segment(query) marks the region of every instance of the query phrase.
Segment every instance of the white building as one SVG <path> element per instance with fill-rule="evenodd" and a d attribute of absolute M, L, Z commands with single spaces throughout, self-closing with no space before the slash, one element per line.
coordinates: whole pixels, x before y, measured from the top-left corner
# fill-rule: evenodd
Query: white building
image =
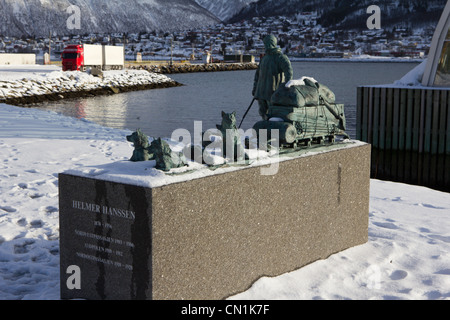
<path fill-rule="evenodd" d="M 437 27 L 433 38 L 428 59 L 422 80 L 422 84 L 425 86 L 431 86 L 450 87 L 450 1 L 448 1 Z"/>

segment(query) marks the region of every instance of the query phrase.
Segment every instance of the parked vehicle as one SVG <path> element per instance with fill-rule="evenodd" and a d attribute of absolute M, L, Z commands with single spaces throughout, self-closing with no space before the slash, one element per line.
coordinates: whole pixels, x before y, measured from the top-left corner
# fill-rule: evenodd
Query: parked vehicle
<path fill-rule="evenodd" d="M 77 45 L 69 45 L 62 51 L 62 65 L 63 71 L 84 71 L 88 68 L 95 68 L 99 70 L 119 70 L 124 68 L 124 48 L 119 46 L 107 46 L 97 45 L 79 44 Z"/>

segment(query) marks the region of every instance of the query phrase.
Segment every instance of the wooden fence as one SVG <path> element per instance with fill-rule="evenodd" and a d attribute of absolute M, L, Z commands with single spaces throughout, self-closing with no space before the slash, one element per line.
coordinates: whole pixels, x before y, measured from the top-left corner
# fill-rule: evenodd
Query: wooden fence
<path fill-rule="evenodd" d="M 450 98 L 450 89 L 434 88 L 403 88 L 372 86 L 366 86 L 357 88 L 357 121 L 356 136 L 358 140 L 369 142 L 372 146 L 372 177 L 376 178 L 426 186 L 445 191 L 450 192 L 450 114 L 449 110 Z"/>

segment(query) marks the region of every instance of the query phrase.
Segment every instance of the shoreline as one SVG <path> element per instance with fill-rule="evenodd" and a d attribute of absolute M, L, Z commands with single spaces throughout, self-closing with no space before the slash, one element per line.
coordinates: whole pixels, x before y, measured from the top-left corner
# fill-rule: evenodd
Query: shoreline
<path fill-rule="evenodd" d="M 147 84 L 116 87 L 109 87 L 107 86 L 88 90 L 72 91 L 67 91 L 63 92 L 38 95 L 34 95 L 1 99 L 0 97 L 0 103 L 23 107 L 30 107 L 35 104 L 61 100 L 81 98 L 101 96 L 110 95 L 128 92 L 168 88 L 173 87 L 184 86 L 176 81 L 170 81 L 168 82 Z"/>
<path fill-rule="evenodd" d="M 290 62 L 328 62 L 351 63 L 420 63 L 424 61 L 423 59 L 367 59 L 356 59 L 334 58 L 336 59 L 330 58 L 291 58 Z"/>
<path fill-rule="evenodd" d="M 120 71 L 104 71 L 104 78 L 95 77 L 87 73 L 76 71 L 63 72 L 53 70 L 45 75 L 36 75 L 36 73 L 30 73 L 26 76 L 10 80 L 0 80 L 0 103 L 18 106 L 29 106 L 35 104 L 59 100 L 109 95 L 128 92 L 184 86 L 165 75 L 184 73 L 216 72 L 256 70 L 259 64 L 254 62 L 234 63 L 186 64 L 159 65 L 155 64 L 143 64 L 128 65 L 128 68 Z M 358 63 L 417 63 L 424 60 L 410 59 L 375 59 L 365 58 L 357 59 L 329 58 L 299 58 L 291 57 L 291 62 L 327 62 Z M 27 66 L 17 66 L 18 69 L 22 68 L 26 70 Z"/>
<path fill-rule="evenodd" d="M 201 64 L 147 65 L 136 65 L 120 71 L 104 71 L 104 78 L 95 77 L 87 73 L 76 71 L 70 71 L 66 72 L 50 70 L 46 75 L 37 75 L 31 72 L 22 77 L 17 71 L 17 78 L 0 80 L 0 103 L 25 107 L 40 103 L 70 99 L 117 94 L 126 92 L 168 88 L 182 86 L 182 84 L 166 76 L 167 74 L 182 73 L 209 72 L 250 70 L 257 69 L 258 63 L 222 63 L 220 64 Z M 27 68 L 29 66 L 17 66 L 18 70 Z"/>
<path fill-rule="evenodd" d="M 257 62 L 231 63 L 190 64 L 188 63 L 174 63 L 173 65 L 165 64 L 154 64 L 142 62 L 142 64 L 137 63 L 128 65 L 129 70 L 144 70 L 155 73 L 162 74 L 194 73 L 201 72 L 219 72 L 230 71 L 253 70 L 257 70 L 259 63 Z M 424 61 L 424 59 L 414 59 L 392 58 L 307 58 L 289 57 L 291 62 L 331 62 L 354 63 L 420 63 Z"/>
<path fill-rule="evenodd" d="M 51 101 L 56 101 L 65 99 L 90 97 L 116 94 L 126 92 L 182 86 L 182 84 L 162 74 L 151 73 L 144 70 L 135 70 L 105 71 L 102 77 L 96 77 L 85 72 L 73 71 L 64 72 L 49 68 L 47 72 L 22 72 L 27 66 L 17 66 L 15 70 L 9 72 L 9 78 L 0 79 L 0 103 L 8 104 L 18 106 L 24 106 Z"/>
<path fill-rule="evenodd" d="M 161 74 L 193 73 L 204 72 L 219 72 L 234 71 L 257 70 L 259 63 L 211 63 L 209 64 L 178 64 L 166 65 L 144 64 L 129 65 L 129 70 L 147 70 L 145 71 Z"/>

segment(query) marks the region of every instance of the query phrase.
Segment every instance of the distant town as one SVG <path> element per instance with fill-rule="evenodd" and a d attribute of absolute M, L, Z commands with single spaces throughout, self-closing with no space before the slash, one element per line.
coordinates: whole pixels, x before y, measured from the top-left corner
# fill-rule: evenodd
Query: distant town
<path fill-rule="evenodd" d="M 0 35 L 0 53 L 35 53 L 39 62 L 43 61 L 44 54 L 50 52 L 51 61 L 60 61 L 60 54 L 67 44 L 100 44 L 124 46 L 126 61 L 167 60 L 204 61 L 207 56 L 210 62 L 223 61 L 225 56 L 251 56 L 257 60 L 264 52 L 263 37 L 268 34 L 275 34 L 279 40 L 279 45 L 286 54 L 295 58 L 349 58 L 366 55 L 368 56 L 419 59 L 427 57 L 435 27 L 431 27 L 415 30 L 407 29 L 400 26 L 388 30 L 382 29 L 363 29 L 359 31 L 337 30 L 328 30 L 317 24 L 318 16 L 316 12 L 304 12 L 289 18 L 283 16 L 266 18 L 262 17 L 233 24 L 220 24 L 205 28 L 174 32 L 163 32 L 159 31 L 134 33 L 90 34 L 67 35 L 63 36 L 52 34 L 44 38 L 28 37 L 14 38 Z"/>

